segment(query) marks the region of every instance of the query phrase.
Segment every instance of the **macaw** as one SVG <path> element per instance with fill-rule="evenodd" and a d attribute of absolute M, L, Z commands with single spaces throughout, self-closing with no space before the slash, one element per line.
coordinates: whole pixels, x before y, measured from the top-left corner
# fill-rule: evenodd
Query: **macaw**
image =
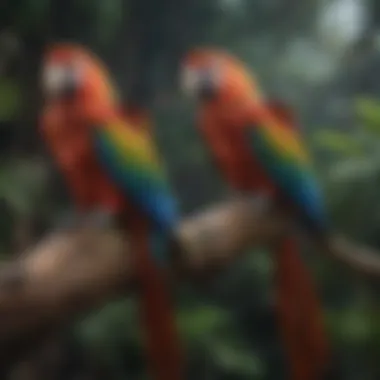
<path fill-rule="evenodd" d="M 270 199 L 285 212 L 292 216 L 307 233 L 320 237 L 328 233 L 328 226 L 322 194 L 312 170 L 310 157 L 303 143 L 291 112 L 280 102 L 270 102 L 264 98 L 255 79 L 238 59 L 226 52 L 213 49 L 199 48 L 188 52 L 182 62 L 180 73 L 180 85 L 185 95 L 195 98 L 198 104 L 198 117 L 197 126 L 219 169 L 232 188 L 245 194 L 261 194 Z M 293 380 L 320 380 L 329 362 L 329 351 L 324 329 L 320 305 L 309 274 L 299 255 L 296 239 L 291 233 L 280 242 L 277 255 L 277 305 L 278 321 L 289 364 L 289 372 Z"/>
<path fill-rule="evenodd" d="M 42 113 L 41 132 L 46 144 L 64 177 L 71 192 L 76 211 L 90 215 L 110 215 L 118 221 L 130 240 L 141 293 L 140 306 L 141 319 L 144 329 L 148 360 L 152 376 L 158 380 L 181 380 L 184 375 L 182 352 L 169 290 L 168 270 L 173 257 L 167 256 L 174 246 L 179 247 L 173 231 L 179 217 L 176 201 L 171 192 L 165 171 L 148 129 L 134 127 L 119 105 L 119 101 L 106 69 L 92 53 L 79 46 L 68 44 L 55 44 L 47 50 L 43 64 L 42 77 L 42 87 L 46 102 Z"/>

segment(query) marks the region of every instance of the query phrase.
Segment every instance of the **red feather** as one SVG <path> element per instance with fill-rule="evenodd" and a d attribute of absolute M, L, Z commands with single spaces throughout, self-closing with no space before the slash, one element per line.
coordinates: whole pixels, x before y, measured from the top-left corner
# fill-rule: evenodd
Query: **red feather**
<path fill-rule="evenodd" d="M 279 125 L 285 126 L 291 128 L 299 129 L 299 127 L 295 116 L 290 106 L 289 106 L 284 102 L 277 99 L 271 99 L 266 101 L 265 106 L 274 117 L 279 121 Z"/>

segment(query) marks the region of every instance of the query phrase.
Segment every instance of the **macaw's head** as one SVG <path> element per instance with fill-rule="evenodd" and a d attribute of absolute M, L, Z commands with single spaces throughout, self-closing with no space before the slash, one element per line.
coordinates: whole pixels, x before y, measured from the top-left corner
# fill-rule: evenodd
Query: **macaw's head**
<path fill-rule="evenodd" d="M 76 45 L 70 44 L 57 43 L 49 47 L 45 55 L 42 71 L 42 88 L 44 96 L 48 99 L 66 99 L 75 98 L 78 96 L 86 96 L 95 97 L 111 103 L 116 102 L 116 97 L 110 80 L 106 70 L 98 58 L 84 48 Z"/>
<path fill-rule="evenodd" d="M 240 97 L 255 99 L 257 100 L 261 98 L 260 92 L 256 83 L 253 77 L 239 60 L 226 52 L 210 49 L 203 49 L 199 48 L 188 52 L 182 62 L 180 73 L 180 86 L 182 91 L 188 96 L 195 97 L 202 100 L 223 99 L 236 99 Z"/>

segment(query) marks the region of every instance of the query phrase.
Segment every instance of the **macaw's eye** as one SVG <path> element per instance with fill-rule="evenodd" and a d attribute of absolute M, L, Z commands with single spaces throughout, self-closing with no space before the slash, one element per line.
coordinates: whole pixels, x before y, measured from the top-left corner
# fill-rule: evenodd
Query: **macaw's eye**
<path fill-rule="evenodd" d="M 220 86 L 220 82 L 218 72 L 214 67 L 207 67 L 202 69 L 199 73 L 198 84 L 198 97 L 204 100 L 210 100 L 214 99 L 217 95 L 219 91 Z"/>

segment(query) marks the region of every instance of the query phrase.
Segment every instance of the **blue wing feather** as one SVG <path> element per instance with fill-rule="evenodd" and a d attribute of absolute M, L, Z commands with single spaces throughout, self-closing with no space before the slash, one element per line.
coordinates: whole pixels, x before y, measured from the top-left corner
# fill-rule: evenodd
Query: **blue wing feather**
<path fill-rule="evenodd" d="M 315 227 L 322 229 L 326 229 L 326 218 L 322 193 L 320 187 L 313 174 L 309 163 L 304 160 L 302 161 L 296 155 L 284 157 L 281 153 L 282 146 L 276 146 L 273 140 L 269 141 L 263 130 L 267 126 L 250 128 L 248 133 L 248 137 L 253 153 L 267 173 L 269 177 L 275 184 L 291 202 L 304 218 Z M 283 140 L 280 144 L 284 144 Z"/>
<path fill-rule="evenodd" d="M 147 165 L 147 155 L 139 157 L 138 155 L 131 155 L 125 150 L 125 146 L 115 147 L 115 137 L 112 130 L 108 130 L 105 126 L 95 128 L 93 133 L 95 151 L 100 162 L 111 179 L 126 195 L 130 199 L 138 205 L 143 213 L 153 222 L 155 226 L 161 230 L 166 231 L 172 229 L 177 222 L 179 217 L 176 201 L 171 192 L 169 184 L 165 177 L 163 170 L 159 172 L 153 171 L 150 172 L 144 169 L 151 166 Z M 153 161 L 151 168 L 155 164 L 157 168 L 157 163 Z M 133 148 L 133 140 L 132 142 L 131 149 Z"/>

